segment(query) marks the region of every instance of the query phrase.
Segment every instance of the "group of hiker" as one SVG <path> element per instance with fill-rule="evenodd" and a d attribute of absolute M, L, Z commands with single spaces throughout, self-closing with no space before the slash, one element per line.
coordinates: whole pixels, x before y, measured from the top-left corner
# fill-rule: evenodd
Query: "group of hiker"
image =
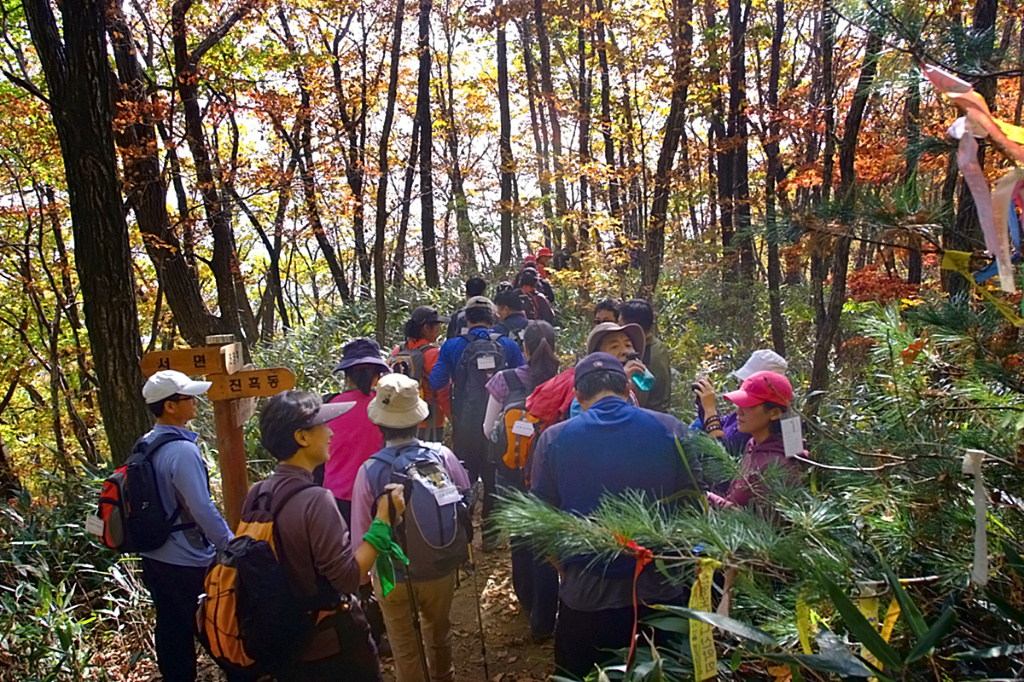
<path fill-rule="evenodd" d="M 159 669 L 167 682 L 195 680 L 195 634 L 232 680 L 381 680 L 378 654 L 390 646 L 397 682 L 453 680 L 451 607 L 460 570 L 470 557 L 475 505 L 480 506 L 480 548 L 494 552 L 504 541 L 490 519 L 501 489 L 526 490 L 562 511 L 586 515 L 607 495 L 639 490 L 653 501 L 672 498 L 682 505 L 706 495 L 715 506 L 754 505 L 767 494 L 763 474 L 772 465 L 800 474 L 783 450 L 780 423 L 794 397 L 785 360 L 771 351 L 758 351 L 734 374 L 741 385 L 722 396 L 736 411 L 721 416 L 714 385 L 703 377 L 691 385 L 699 419 L 688 427 L 671 414 L 673 378 L 669 348 L 657 337 L 654 309 L 648 300 L 602 301 L 593 308 L 593 323 L 579 361 L 563 369 L 558 344 L 545 267 L 551 253 L 544 248 L 512 281 L 499 284 L 492 302 L 483 278 L 468 279 L 464 305 L 449 317 L 426 305 L 414 309 L 404 327 L 404 342 L 386 354 L 372 338 L 347 342 L 333 371 L 343 382 L 341 393 L 324 395 L 289 390 L 266 400 L 259 413 L 260 444 L 279 462 L 272 475 L 251 488 L 234 533 L 211 502 L 207 471 L 189 423 L 196 416 L 196 401 L 211 385 L 167 369 L 150 376 L 142 393 L 158 424 L 140 440 L 126 468 L 110 478 L 107 509 L 100 503 L 106 544 L 142 554 L 142 574 L 156 609 L 156 647 Z M 554 662 L 560 673 L 583 677 L 634 636 L 634 598 L 642 615 L 654 604 L 684 604 L 685 590 L 648 565 L 635 579 L 633 559 L 596 564 L 591 557 L 538 557 L 521 538 L 510 538 L 513 589 L 538 643 L 554 637 Z M 141 522 L 119 505 L 117 475 L 138 477 L 147 466 L 165 522 L 153 540 L 139 542 Z M 720 440 L 741 459 L 740 476 L 731 481 L 705 481 L 698 459 L 682 454 L 678 444 L 698 429 Z M 444 444 L 446 422 L 451 424 L 450 448 Z"/>

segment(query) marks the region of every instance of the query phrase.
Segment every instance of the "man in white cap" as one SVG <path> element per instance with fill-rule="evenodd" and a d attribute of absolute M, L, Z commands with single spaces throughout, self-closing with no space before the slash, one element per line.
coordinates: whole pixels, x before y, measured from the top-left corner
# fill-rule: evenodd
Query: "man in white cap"
<path fill-rule="evenodd" d="M 422 627 L 422 643 L 431 681 L 450 682 L 454 677 L 449 613 L 453 598 L 457 568 L 467 557 L 467 535 L 456 526 L 460 520 L 452 515 L 470 485 L 468 474 L 453 452 L 442 444 L 421 442 L 416 437 L 419 424 L 426 418 L 429 408 L 420 395 L 419 383 L 407 376 L 394 373 L 383 376 L 377 384 L 375 397 L 367 409 L 368 418 L 378 426 L 385 440 L 385 447 L 362 465 L 355 479 L 352 509 L 352 537 L 359 538 L 369 527 L 372 519 L 374 502 L 397 476 L 405 482 L 409 501 L 406 506 L 406 520 L 412 515 L 413 521 L 399 526 L 399 541 L 404 544 L 410 563 L 406 569 L 396 565 L 394 589 L 385 596 L 380 576 L 374 572 L 373 580 L 392 648 L 397 682 L 420 682 L 427 678 L 420 661 L 420 633 L 410 615 L 410 609 L 416 608 Z M 436 539 L 428 550 L 421 539 L 429 536 Z M 417 486 L 424 492 L 424 484 L 431 486 L 424 497 L 411 488 Z"/>
<path fill-rule="evenodd" d="M 223 517 L 212 502 L 206 466 L 196 445 L 198 434 L 186 427 L 196 417 L 196 399 L 210 388 L 210 382 L 192 380 L 184 374 L 173 370 L 163 370 L 151 376 L 143 387 L 143 398 L 156 420 L 154 428 L 142 438 L 143 443 L 151 443 L 157 438 L 171 439 L 157 450 L 151 460 L 165 514 L 176 525 L 168 540 L 157 549 L 142 553 L 143 580 L 151 594 L 156 612 L 155 638 L 159 670 L 167 682 L 191 682 L 196 679 L 196 658 L 194 646 L 195 614 L 198 597 L 203 593 L 206 570 L 215 555 L 215 550 L 224 547 L 234 537 Z"/>
<path fill-rule="evenodd" d="M 751 435 L 738 431 L 736 412 L 722 417 L 718 415 L 715 388 L 708 377 L 701 377 L 692 385 L 698 412 L 698 418 L 693 427 L 719 439 L 729 452 L 737 456 L 742 455 Z M 741 383 L 757 372 L 770 371 L 785 375 L 788 368 L 788 361 L 772 350 L 762 349 L 753 352 L 745 364 L 740 368 L 731 373 Z"/>

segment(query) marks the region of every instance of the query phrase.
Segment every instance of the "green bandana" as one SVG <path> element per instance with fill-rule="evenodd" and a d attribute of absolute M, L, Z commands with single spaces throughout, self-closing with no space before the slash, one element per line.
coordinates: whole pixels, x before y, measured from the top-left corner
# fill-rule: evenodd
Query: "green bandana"
<path fill-rule="evenodd" d="M 395 571 L 392 559 L 394 556 L 405 565 L 409 565 L 409 560 L 400 547 L 392 538 L 391 527 L 381 519 L 375 518 L 363 539 L 378 550 L 378 556 L 375 563 L 383 594 L 385 597 L 395 588 Z"/>

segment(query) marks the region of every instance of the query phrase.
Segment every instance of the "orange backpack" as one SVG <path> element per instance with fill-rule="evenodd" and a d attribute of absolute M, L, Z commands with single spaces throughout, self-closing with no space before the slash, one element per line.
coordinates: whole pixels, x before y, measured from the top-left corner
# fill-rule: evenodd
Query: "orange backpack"
<path fill-rule="evenodd" d="M 297 658 L 314 634 L 317 615 L 301 607 L 292 594 L 284 568 L 279 559 L 274 525 L 278 513 L 296 494 L 316 485 L 297 480 L 294 485 L 285 485 L 272 497 L 257 488 L 253 508 L 243 515 L 233 540 L 218 554 L 205 579 L 205 594 L 201 595 L 196 618 L 201 639 L 215 661 L 226 670 L 247 673 L 277 672 L 283 670 Z"/>

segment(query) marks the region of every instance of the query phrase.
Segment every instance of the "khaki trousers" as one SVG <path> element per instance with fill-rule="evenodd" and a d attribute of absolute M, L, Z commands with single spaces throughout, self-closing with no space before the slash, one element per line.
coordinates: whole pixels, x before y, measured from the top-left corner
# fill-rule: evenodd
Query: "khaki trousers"
<path fill-rule="evenodd" d="M 414 594 L 419 611 L 424 646 L 431 682 L 451 682 L 455 676 L 452 662 L 450 610 L 455 588 L 455 571 L 440 580 L 413 583 Z M 382 612 L 392 651 L 395 666 L 396 682 L 425 682 L 426 678 L 422 670 L 417 642 L 418 635 L 413 624 L 407 582 L 400 581 L 388 596 L 384 598 L 376 573 L 373 577 L 374 590 Z"/>

